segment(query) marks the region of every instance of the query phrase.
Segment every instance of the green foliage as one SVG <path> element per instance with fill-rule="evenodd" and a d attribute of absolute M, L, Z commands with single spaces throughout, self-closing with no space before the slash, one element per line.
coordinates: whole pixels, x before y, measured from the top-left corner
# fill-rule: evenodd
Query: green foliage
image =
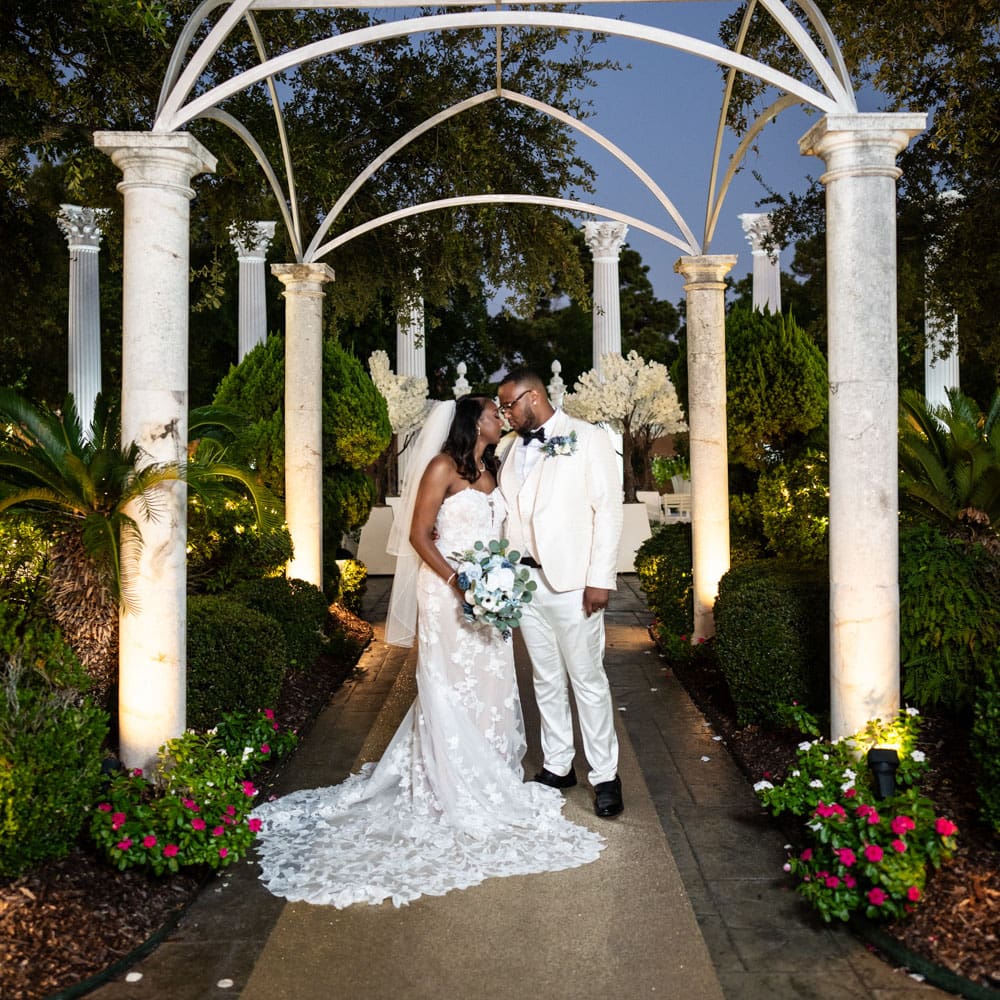
<path fill-rule="evenodd" d="M 53 541 L 29 518 L 8 514 L 0 518 L 0 600 L 31 602 L 44 572 L 47 552 Z"/>
<path fill-rule="evenodd" d="M 282 629 L 289 666 L 302 670 L 310 669 L 323 649 L 325 642 L 324 631 L 328 614 L 328 603 L 322 590 L 306 581 L 281 576 L 257 580 L 247 580 L 235 586 L 227 596 L 275 620 Z"/>
<path fill-rule="evenodd" d="M 249 500 L 242 498 L 210 498 L 191 497 L 188 506 L 187 562 L 187 583 L 189 593 L 216 593 L 227 589 L 239 581 L 267 577 L 279 573 L 291 557 L 292 551 L 291 539 L 286 525 L 259 523 Z"/>
<path fill-rule="evenodd" d="M 828 557 L 829 497 L 827 455 L 807 448 L 800 456 L 786 460 L 762 473 L 758 481 L 758 499 L 763 531 L 769 547 L 778 557 L 810 563 L 825 563 Z"/>
<path fill-rule="evenodd" d="M 690 466 L 688 458 L 681 455 L 668 456 L 656 455 L 651 458 L 651 475 L 658 487 L 662 489 L 671 482 L 673 476 L 678 475 L 690 480 Z"/>
<path fill-rule="evenodd" d="M 726 316 L 727 433 L 730 461 L 759 471 L 802 446 L 808 434 L 823 425 L 827 412 L 827 382 L 826 361 L 813 339 L 789 316 L 764 313 L 744 307 L 734 307 Z M 678 362 L 670 370 L 683 406 L 688 413 L 687 348 L 685 340 Z"/>
<path fill-rule="evenodd" d="M 686 523 L 655 525 L 650 538 L 645 540 L 636 552 L 634 564 L 648 606 L 655 617 L 659 636 L 666 647 L 675 649 L 686 642 L 693 629 L 693 599 L 691 525 Z"/>
<path fill-rule="evenodd" d="M 326 563 L 335 558 L 343 535 L 365 524 L 376 499 L 375 483 L 361 470 L 374 462 L 390 442 L 391 432 L 386 403 L 359 362 L 331 339 L 324 343 L 323 394 L 323 444 L 324 546 Z M 249 424 L 238 436 L 234 449 L 238 458 L 258 470 L 264 482 L 279 495 L 284 495 L 284 339 L 273 335 L 232 368 L 219 387 L 215 401 L 246 414 Z"/>
<path fill-rule="evenodd" d="M 225 713 L 240 710 L 254 711 L 275 703 L 279 695 L 287 661 L 285 643 L 281 628 L 274 619 L 223 597 L 195 595 L 187 599 L 187 724 L 196 729 L 208 729 L 216 725 Z"/>
<path fill-rule="evenodd" d="M 366 590 L 368 572 L 364 564 L 353 559 L 345 559 L 339 561 L 340 572 L 338 601 L 346 608 L 356 614 L 360 614 L 363 597 Z"/>
<path fill-rule="evenodd" d="M 970 708 L 981 685 L 995 668 L 995 652 L 1000 646 L 1000 561 L 981 545 L 947 537 L 929 523 L 900 531 L 900 631 L 903 692 L 907 700 L 921 707 L 939 706 L 956 713 Z"/>
<path fill-rule="evenodd" d="M 995 391 L 991 405 L 985 413 L 958 389 L 948 388 L 949 406 L 935 407 L 914 390 L 903 390 L 900 402 L 901 416 L 899 449 L 901 500 L 902 508 L 917 517 L 947 527 L 963 521 L 996 538 L 1000 524 L 1000 390 Z"/>
<path fill-rule="evenodd" d="M 729 500 L 731 565 L 736 565 L 765 557 L 767 544 L 763 529 L 759 498 L 754 494 L 738 493 L 731 494 Z"/>
<path fill-rule="evenodd" d="M 216 731 L 204 734 L 189 731 L 160 748 L 155 772 L 148 776 L 137 770 L 115 777 L 92 813 L 89 835 L 118 869 L 145 867 L 157 875 L 203 864 L 215 870 L 229 865 L 246 854 L 262 823 L 249 815 L 258 791 L 250 779 L 263 765 L 281 758 L 295 746 L 296 736 L 281 729 L 271 708 L 254 713 L 226 713 Z"/>
<path fill-rule="evenodd" d="M 89 680 L 73 654 L 55 629 L 29 619 L 24 611 L 0 602 L 0 877 L 14 877 L 38 862 L 66 855 L 74 845 L 100 783 L 101 745 L 108 732 L 108 716 L 80 693 Z"/>
<path fill-rule="evenodd" d="M 993 670 L 984 680 L 977 696 L 970 745 L 978 766 L 977 785 L 981 806 L 981 814 L 984 821 L 1000 834 L 1000 650 L 998 650 Z"/>
<path fill-rule="evenodd" d="M 763 780 L 754 786 L 764 805 L 776 816 L 786 811 L 803 820 L 809 846 L 789 859 L 786 869 L 800 878 L 796 888 L 826 920 L 848 920 L 852 912 L 861 911 L 870 919 L 900 918 L 910 912 L 922 897 L 929 866 L 938 867 L 955 851 L 957 827 L 944 817 L 936 816 L 932 801 L 919 793 L 919 783 L 929 766 L 923 753 L 914 749 L 918 732 L 918 717 L 912 708 L 887 725 L 876 719 L 854 736 L 832 744 L 818 739 L 801 743 L 793 770 L 778 786 Z M 900 765 L 895 777 L 899 791 L 889 799 L 877 800 L 871 771 L 862 760 L 869 748 L 877 745 L 898 747 Z"/>
<path fill-rule="evenodd" d="M 780 706 L 793 701 L 822 711 L 828 703 L 829 628 L 828 623 L 829 586 L 826 572 L 771 558 L 733 567 L 721 580 L 715 608 L 715 651 L 737 710 L 739 724 L 778 722 Z"/>

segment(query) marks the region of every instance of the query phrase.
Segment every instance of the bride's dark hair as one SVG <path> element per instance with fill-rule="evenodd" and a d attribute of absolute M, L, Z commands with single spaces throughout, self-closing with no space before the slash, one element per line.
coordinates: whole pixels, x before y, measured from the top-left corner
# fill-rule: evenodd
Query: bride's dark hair
<path fill-rule="evenodd" d="M 480 478 L 481 472 L 477 466 L 474 453 L 479 431 L 477 423 L 485 407 L 494 401 L 488 397 L 481 395 L 464 395 L 457 400 L 454 418 L 446 440 L 441 450 L 455 461 L 460 477 L 473 484 Z M 486 467 L 495 477 L 499 464 L 495 455 L 495 446 L 491 444 L 487 446 L 483 454 L 483 461 Z"/>

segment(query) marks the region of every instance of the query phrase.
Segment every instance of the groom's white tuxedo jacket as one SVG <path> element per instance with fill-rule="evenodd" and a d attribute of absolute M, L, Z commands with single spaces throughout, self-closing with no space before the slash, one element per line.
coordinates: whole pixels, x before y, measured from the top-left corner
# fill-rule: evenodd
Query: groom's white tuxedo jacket
<path fill-rule="evenodd" d="M 581 590 L 586 586 L 616 589 L 618 551 L 623 521 L 623 496 L 616 457 L 607 433 L 602 429 L 557 410 L 547 431 L 547 442 L 576 433 L 576 448 L 574 454 L 541 455 L 522 482 L 519 473 L 518 450 L 527 447 L 519 437 L 508 447 L 505 441 L 498 450 L 503 458 L 498 481 L 508 507 L 507 536 L 514 548 L 533 556 L 542 566 L 549 585 L 557 592 Z"/>

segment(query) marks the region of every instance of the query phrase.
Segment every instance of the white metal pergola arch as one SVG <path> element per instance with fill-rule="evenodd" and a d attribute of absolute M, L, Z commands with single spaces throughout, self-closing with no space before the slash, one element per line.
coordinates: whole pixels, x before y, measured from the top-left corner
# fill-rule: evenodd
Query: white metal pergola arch
<path fill-rule="evenodd" d="M 311 579 L 321 556 L 319 380 L 323 286 L 334 274 L 320 259 L 364 231 L 424 212 L 499 201 L 515 201 L 627 222 L 677 246 L 688 299 L 696 630 L 709 635 L 715 587 L 728 566 L 728 501 L 725 436 L 724 277 L 736 258 L 707 254 L 723 201 L 739 162 L 770 120 L 795 103 L 813 106 L 824 116 L 799 142 L 801 154 L 819 156 L 826 164 L 830 410 L 831 683 L 833 736 L 848 735 L 870 718 L 885 717 L 898 709 L 898 618 L 896 494 L 895 207 L 896 156 L 925 125 L 923 114 L 859 114 L 847 72 L 830 29 L 812 0 L 750 0 L 734 49 L 664 29 L 572 12 L 528 10 L 529 0 L 512 0 L 487 13 L 468 0 L 446 0 L 439 5 L 462 13 L 425 14 L 377 24 L 271 56 L 257 16 L 266 11 L 336 8 L 419 10 L 421 0 L 374 0 L 370 3 L 275 0 L 204 0 L 181 34 L 165 79 L 154 127 L 150 133 L 97 132 L 95 142 L 122 168 L 125 205 L 122 433 L 159 461 L 182 461 L 186 451 L 188 204 L 194 175 L 215 170 L 215 158 L 183 128 L 198 118 L 213 119 L 234 130 L 253 151 L 280 203 L 296 261 L 271 267 L 285 286 L 288 334 L 286 353 L 286 463 L 295 431 L 298 459 L 286 465 L 289 475 L 311 495 L 295 528 L 291 500 L 287 515 L 298 557 L 301 541 Z M 700 242 L 658 184 L 622 149 L 563 111 L 502 87 L 499 48 L 504 27 L 597 32 L 652 44 L 728 67 L 711 169 L 703 235 Z M 307 244 L 302 234 L 291 153 L 274 76 L 303 63 L 359 46 L 421 32 L 492 29 L 498 33 L 497 87 L 443 110 L 391 144 L 351 182 Z M 447 118 L 494 98 L 522 103 L 562 121 L 613 154 L 652 193 L 681 236 L 603 206 L 527 193 L 467 196 L 406 206 L 325 240 L 351 196 L 405 144 Z M 147 610 L 121 621 L 121 753 L 129 766 L 145 766 L 163 742 L 184 729 L 185 534 L 186 512 L 182 489 L 166 486 L 164 519 L 149 530 L 135 582 Z M 219 104 L 259 82 L 270 89 L 287 181 L 285 189 L 255 136 Z M 768 14 L 792 42 L 818 83 L 817 87 L 741 54 L 752 16 L 758 7 Z M 751 74 L 779 93 L 751 125 L 721 171 L 727 109 L 737 72 Z M 239 23 L 247 24 L 261 63 L 199 94 L 196 88 L 213 57 Z"/>
<path fill-rule="evenodd" d="M 686 246 L 669 237 L 666 241 L 691 254 L 708 252 L 727 190 L 747 150 L 767 124 L 788 107 L 805 104 L 827 113 L 856 113 L 857 106 L 846 68 L 829 26 L 811 0 L 798 4 L 831 55 L 829 60 L 780 0 L 758 0 L 798 48 L 824 89 L 818 90 L 777 69 L 740 54 L 756 2 L 749 5 L 735 50 L 663 28 L 574 13 L 526 11 L 527 0 L 514 0 L 511 11 L 425 15 L 379 24 L 325 39 L 270 57 L 255 12 L 318 8 L 408 9 L 420 6 L 413 0 L 400 4 L 377 0 L 372 4 L 305 2 L 287 0 L 206 0 L 193 15 L 175 47 L 162 88 L 153 131 L 173 132 L 199 118 L 216 120 L 233 130 L 250 147 L 276 196 L 298 262 L 317 261 L 332 248 L 317 244 L 362 182 L 408 142 L 453 115 L 497 97 L 532 106 L 588 136 L 616 158 L 652 193 L 682 233 Z M 300 227 L 291 154 L 273 76 L 309 61 L 379 41 L 440 30 L 496 28 L 498 34 L 504 26 L 561 28 L 602 33 L 647 42 L 730 67 L 719 119 L 708 194 L 704 234 L 700 244 L 683 218 L 652 178 L 630 157 L 594 129 L 553 107 L 501 87 L 499 76 L 496 89 L 462 101 L 427 120 L 384 151 L 343 193 L 306 249 Z M 289 190 L 283 192 L 275 170 L 258 142 L 240 122 L 217 106 L 228 98 L 262 81 L 270 88 Z M 749 73 L 783 92 L 753 123 L 735 151 L 716 191 L 728 105 L 736 72 Z M 249 26 L 261 63 L 192 98 L 196 84 L 227 37 L 242 22 Z M 228 8 L 192 51 L 193 40 L 214 11 L 228 3 Z M 603 208 L 578 204 L 571 210 L 616 219 Z M 470 0 L 447 0 L 444 7 L 472 7 Z M 663 230 L 637 226 L 663 240 Z M 644 0 L 624 0 L 634 6 Z M 452 199 L 448 207 L 464 204 Z M 508 201 L 520 200 L 513 192 Z M 571 0 L 556 0 L 557 6 Z"/>

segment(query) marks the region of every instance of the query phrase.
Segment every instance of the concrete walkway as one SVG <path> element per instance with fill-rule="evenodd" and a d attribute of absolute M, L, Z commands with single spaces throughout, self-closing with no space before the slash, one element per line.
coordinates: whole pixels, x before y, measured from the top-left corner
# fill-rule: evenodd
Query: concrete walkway
<path fill-rule="evenodd" d="M 746 782 L 681 686 L 666 673 L 647 633 L 649 616 L 634 576 L 623 576 L 609 612 L 607 665 L 619 714 L 626 813 L 614 821 L 596 820 L 585 786 L 568 791 L 566 815 L 603 833 L 609 843 L 598 862 L 566 872 L 500 879 L 396 909 L 389 903 L 338 910 L 276 900 L 260 885 L 252 857 L 215 878 L 154 953 L 133 968 L 134 983 L 124 974 L 89 995 L 102 1000 L 182 1000 L 238 996 L 248 1000 L 339 998 L 468 1000 L 579 1000 L 644 997 L 690 998 L 931 1000 L 945 995 L 884 964 L 842 928 L 827 928 L 797 899 L 782 873 L 783 845 Z M 375 641 L 361 658 L 359 673 L 336 694 L 292 760 L 278 776 L 278 792 L 336 782 L 367 759 L 376 759 L 412 700 L 414 654 Z M 538 766 L 537 729 L 526 654 L 518 638 L 516 652 L 530 741 L 527 774 Z M 389 580 L 370 579 L 366 615 L 377 624 L 383 620 Z"/>

